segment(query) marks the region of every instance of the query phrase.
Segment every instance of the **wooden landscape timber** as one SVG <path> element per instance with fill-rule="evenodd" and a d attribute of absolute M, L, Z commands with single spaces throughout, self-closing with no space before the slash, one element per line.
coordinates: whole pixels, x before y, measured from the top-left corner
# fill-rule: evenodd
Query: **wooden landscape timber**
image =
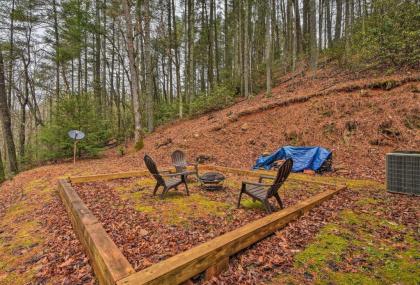
<path fill-rule="evenodd" d="M 188 281 L 193 277 L 205 271 L 205 279 L 209 280 L 227 268 L 229 259 L 233 255 L 268 236 L 323 202 L 342 190 L 346 189 L 346 185 L 338 185 L 327 183 L 318 183 L 336 187 L 334 189 L 328 190 L 300 202 L 295 205 L 264 217 L 239 228 L 151 266 L 141 271 L 136 272 L 91 212 L 85 205 L 71 185 L 71 183 L 78 183 L 144 176 L 149 174 L 147 170 L 139 170 L 130 172 L 71 177 L 59 180 L 59 193 L 69 215 L 74 229 L 88 254 L 94 270 L 100 284 L 132 285 L 136 284 L 180 284 Z M 200 170 L 216 171 L 257 177 L 261 174 L 275 174 L 275 172 L 263 171 L 251 171 L 212 165 L 201 165 Z"/>
<path fill-rule="evenodd" d="M 333 190 L 328 190 L 303 201 L 293 206 L 272 214 L 248 224 L 242 227 L 218 237 L 149 267 L 139 272 L 133 274 L 117 282 L 118 285 L 150 284 L 179 284 L 207 270 L 207 269 L 233 255 L 266 237 L 302 215 L 340 191 L 347 187 L 343 186 Z"/>
<path fill-rule="evenodd" d="M 85 176 L 80 176 L 66 177 L 74 184 L 78 183 L 82 183 L 100 181 L 129 178 L 133 177 L 150 176 L 149 171 L 145 170 L 137 170 L 139 171 L 122 172 L 114 173 L 100 174 Z M 274 171 L 260 170 L 247 170 L 227 167 L 215 165 L 209 165 L 203 164 L 199 166 L 199 171 L 217 171 L 234 174 L 241 175 L 245 175 L 251 177 L 259 177 L 261 174 L 274 176 L 278 173 Z M 314 181 L 307 181 L 310 183 L 333 186 L 337 186 L 337 184 L 317 181 L 313 180 Z M 174 168 L 166 168 L 162 171 L 174 171 Z M 301 180 L 291 177 L 288 178 L 292 180 L 299 181 Z M 195 170 L 190 165 L 187 170 Z"/>
<path fill-rule="evenodd" d="M 64 179 L 60 179 L 58 183 L 58 191 L 67 211 L 74 229 L 77 235 L 88 255 L 99 283 L 106 285 L 116 284 L 117 281 L 135 272 L 133 268 L 109 236 L 96 218 L 79 197 L 74 189 L 68 181 Z"/>

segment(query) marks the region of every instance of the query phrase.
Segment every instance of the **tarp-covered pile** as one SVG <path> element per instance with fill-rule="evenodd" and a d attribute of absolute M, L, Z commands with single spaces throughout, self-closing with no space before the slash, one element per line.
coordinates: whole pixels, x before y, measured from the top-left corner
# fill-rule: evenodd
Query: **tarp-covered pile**
<path fill-rule="evenodd" d="M 332 157 L 332 152 L 324 148 L 320 147 L 304 147 L 284 146 L 273 153 L 267 156 L 261 156 L 257 159 L 256 163 L 252 169 L 258 169 L 263 168 L 268 170 L 272 168 L 274 163 L 279 160 L 284 160 L 290 158 L 293 160 L 293 165 L 292 172 L 299 172 L 303 171 L 307 169 L 318 171 L 324 163 L 327 160 Z"/>

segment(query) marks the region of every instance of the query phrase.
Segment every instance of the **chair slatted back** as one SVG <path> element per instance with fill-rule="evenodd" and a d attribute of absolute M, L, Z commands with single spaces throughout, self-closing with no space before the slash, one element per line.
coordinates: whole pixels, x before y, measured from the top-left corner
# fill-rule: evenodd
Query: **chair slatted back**
<path fill-rule="evenodd" d="M 185 171 L 187 165 L 185 153 L 183 151 L 179 150 L 175 150 L 172 154 L 171 156 L 173 165 L 175 166 L 176 170 L 176 172 L 181 172 Z"/>
<path fill-rule="evenodd" d="M 165 185 L 165 181 L 164 180 L 160 174 L 155 163 L 151 157 L 147 155 L 144 156 L 144 161 L 149 171 L 157 181 L 159 184 L 164 185 Z"/>
<path fill-rule="evenodd" d="M 268 196 L 269 197 L 273 196 L 287 179 L 292 169 L 293 165 L 293 160 L 289 158 L 280 166 L 278 170 L 277 175 L 272 186 L 271 186 L 269 191 Z"/>

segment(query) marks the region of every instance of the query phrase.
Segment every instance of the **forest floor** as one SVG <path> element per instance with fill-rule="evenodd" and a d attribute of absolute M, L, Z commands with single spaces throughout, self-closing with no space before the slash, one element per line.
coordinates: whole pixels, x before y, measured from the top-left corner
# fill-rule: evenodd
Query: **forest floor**
<path fill-rule="evenodd" d="M 419 74 L 406 72 L 388 76 L 351 74 L 333 69 L 324 69 L 319 72 L 316 79 L 298 73 L 281 78 L 271 97 L 266 97 L 262 94 L 240 102 L 228 108 L 188 120 L 181 120 L 161 127 L 146 137 L 144 150 L 137 152 L 131 150 L 121 158 L 115 149 L 107 150 L 102 159 L 78 161 L 75 166 L 70 163 L 47 165 L 23 172 L 0 186 L 0 284 L 94 284 L 95 280 L 88 259 L 74 233 L 64 208 L 56 192 L 57 179 L 64 176 L 127 171 L 144 167 L 142 160 L 144 153 L 149 153 L 162 167 L 170 165 L 170 153 L 177 148 L 185 150 L 191 160 L 198 157 L 208 163 L 248 169 L 262 152 L 271 152 L 284 145 L 320 145 L 333 150 L 335 172 L 322 176 L 292 175 L 301 184 L 288 183 L 281 194 L 288 206 L 318 191 L 307 185 L 309 180 L 346 183 L 349 188 L 276 233 L 232 258 L 227 271 L 210 283 L 224 284 L 289 283 L 295 284 L 324 282 L 328 284 L 419 284 L 420 237 L 418 220 L 420 215 L 419 198 L 386 193 L 384 183 L 384 154 L 395 149 L 420 150 L 420 125 Z M 239 178 L 230 180 L 226 192 L 231 199 L 221 201 L 219 194 L 203 195 L 196 185 L 192 184 L 192 196 L 185 201 L 201 208 L 192 215 L 186 211 L 179 219 L 171 220 L 156 209 L 179 212 L 181 194 L 171 197 L 166 205 L 161 205 L 150 197 L 150 181 L 143 181 L 144 189 L 135 188 L 139 181 L 132 179 L 103 184 L 83 184 L 77 190 L 100 221 L 120 219 L 121 233 L 115 232 L 111 226 L 107 230 L 135 268 L 140 269 L 221 233 L 223 229 L 205 232 L 199 221 L 205 221 L 210 224 L 225 221 L 227 231 L 253 218 L 265 215 L 263 210 L 248 201 L 238 210 L 232 208 L 238 189 Z M 169 236 L 172 231 L 182 235 L 185 243 L 163 242 L 155 249 L 149 247 L 140 237 L 149 235 L 156 224 L 163 225 L 159 233 Z M 126 231 L 127 225 L 146 218 L 151 227 L 140 235 Z M 132 241 L 149 249 L 150 257 L 139 258 L 137 249 L 127 242 L 127 235 L 136 237 Z M 115 210 L 104 213 L 100 208 L 110 203 L 123 205 L 121 212 Z M 242 217 L 241 222 L 231 219 L 232 211 Z M 139 194 L 146 204 L 138 205 Z M 123 220 L 126 213 L 131 213 L 132 217 Z"/>

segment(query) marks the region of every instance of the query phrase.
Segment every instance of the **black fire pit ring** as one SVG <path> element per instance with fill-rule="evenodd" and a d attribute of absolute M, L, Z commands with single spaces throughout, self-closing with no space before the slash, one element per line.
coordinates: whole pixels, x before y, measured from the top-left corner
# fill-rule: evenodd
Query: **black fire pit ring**
<path fill-rule="evenodd" d="M 203 187 L 207 190 L 218 190 L 223 189 L 223 181 L 225 180 L 225 176 L 223 174 L 216 172 L 207 172 L 202 175 L 199 176 L 200 182 L 201 182 Z"/>

